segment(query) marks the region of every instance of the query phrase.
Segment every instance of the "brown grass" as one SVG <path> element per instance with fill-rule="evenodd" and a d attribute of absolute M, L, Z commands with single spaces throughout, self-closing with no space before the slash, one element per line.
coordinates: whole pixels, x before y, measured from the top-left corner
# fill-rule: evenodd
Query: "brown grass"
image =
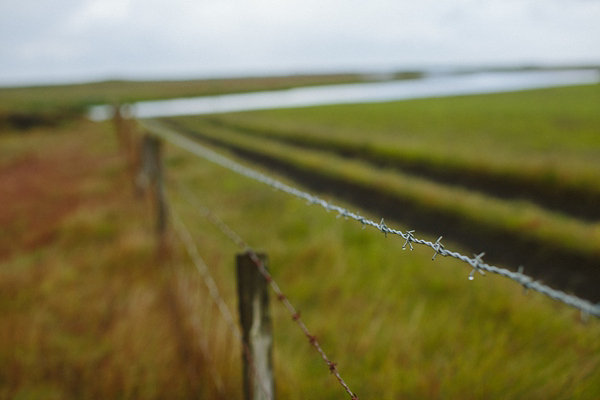
<path fill-rule="evenodd" d="M 219 392 L 211 376 L 214 370 L 196 338 L 198 328 L 190 325 L 188 315 L 196 310 L 183 303 L 176 289 L 185 278 L 185 270 L 177 278 L 154 259 L 154 239 L 145 203 L 134 200 L 123 158 L 119 154 L 110 126 L 79 121 L 66 127 L 23 133 L 6 133 L 0 139 L 11 151 L 0 161 L 0 223 L 2 230 L 0 237 L 0 398 L 58 398 L 214 398 L 218 395 L 229 396 L 231 392 Z M 200 294 L 197 288 L 189 294 L 191 298 Z"/>

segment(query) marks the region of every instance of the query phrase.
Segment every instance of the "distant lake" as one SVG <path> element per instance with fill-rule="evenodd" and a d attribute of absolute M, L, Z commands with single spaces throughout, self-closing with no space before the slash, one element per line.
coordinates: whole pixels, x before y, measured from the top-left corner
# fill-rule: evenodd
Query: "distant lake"
<path fill-rule="evenodd" d="M 268 91 L 152 101 L 139 102 L 132 105 L 133 114 L 139 118 L 165 117 L 172 116 L 223 113 L 229 112 L 303 107 L 325 105 L 387 102 L 412 99 L 506 92 L 553 87 L 600 83 L 600 70 L 579 69 L 577 70 L 542 71 L 490 72 L 447 75 L 435 75 L 413 80 L 386 81 L 350 84 L 303 87 L 284 90 Z M 113 112 L 110 106 L 95 106 L 90 109 L 90 118 L 96 120 L 108 119 Z"/>

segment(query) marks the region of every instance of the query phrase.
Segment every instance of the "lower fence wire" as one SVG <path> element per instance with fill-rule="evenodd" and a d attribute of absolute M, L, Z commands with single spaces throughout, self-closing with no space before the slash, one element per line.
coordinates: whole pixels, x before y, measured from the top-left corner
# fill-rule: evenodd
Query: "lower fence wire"
<path fill-rule="evenodd" d="M 197 247 L 189 231 L 176 211 L 171 206 L 170 211 L 170 215 L 173 227 L 179 238 L 185 246 L 187 252 L 203 280 L 207 288 L 212 299 L 233 335 L 242 345 L 244 355 L 248 362 L 253 373 L 257 378 L 260 383 L 261 389 L 268 399 L 272 399 L 270 392 L 265 386 L 265 382 L 258 374 L 249 347 L 245 341 L 231 313 L 219 291 L 215 281 L 210 273 L 206 264 L 199 254 Z"/>
<path fill-rule="evenodd" d="M 318 342 L 317 337 L 310 332 L 301 318 L 300 313 L 291 303 L 267 270 L 265 266 L 253 248 L 240 236 L 208 208 L 202 204 L 198 198 L 187 187 L 183 186 L 180 182 L 176 182 L 176 186 L 179 192 L 186 201 L 198 212 L 218 229 L 241 249 L 248 254 L 275 294 L 278 300 L 286 307 L 292 318 L 300 328 L 311 344 L 317 351 L 327 365 L 329 370 L 336 378 L 353 400 L 358 400 L 357 395 L 353 393 L 348 384 L 344 381 L 339 372 L 337 367 L 337 363 L 331 361 Z"/>
<path fill-rule="evenodd" d="M 306 201 L 309 205 L 313 204 L 318 205 L 329 211 L 337 212 L 339 217 L 354 220 L 361 223 L 363 227 L 369 226 L 381 231 L 387 238 L 388 234 L 400 236 L 404 241 L 403 250 L 408 246 L 412 251 L 413 243 L 429 247 L 435 251 L 432 259 L 435 259 L 437 255 L 453 257 L 466 263 L 471 270 L 468 279 L 473 280 L 475 273 L 491 272 L 505 277 L 518 283 L 528 290 L 534 290 L 558 301 L 580 310 L 585 320 L 589 314 L 600 318 L 600 304 L 595 304 L 580 298 L 552 288 L 522 273 L 522 268 L 515 272 L 485 263 L 482 258 L 485 253 L 468 257 L 458 252 L 447 250 L 441 242 L 441 236 L 434 242 L 414 237 L 414 231 L 404 232 L 390 228 L 386 225 L 383 218 L 377 223 L 347 209 L 331 203 L 303 191 L 290 186 L 247 167 L 219 154 L 184 136 L 180 133 L 166 127 L 155 120 L 146 120 L 139 123 L 154 134 L 171 143 L 211 162 L 276 189 Z"/>

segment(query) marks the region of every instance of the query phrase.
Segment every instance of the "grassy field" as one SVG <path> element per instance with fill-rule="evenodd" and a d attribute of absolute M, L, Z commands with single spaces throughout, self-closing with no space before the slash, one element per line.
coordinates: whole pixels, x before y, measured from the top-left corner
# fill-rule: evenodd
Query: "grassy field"
<path fill-rule="evenodd" d="M 416 160 L 446 168 L 460 167 L 467 172 L 480 170 L 507 174 L 513 177 L 526 176 L 549 183 L 600 188 L 598 177 L 600 173 L 600 115 L 596 112 L 600 101 L 600 84 L 576 87 L 545 89 L 522 92 L 407 101 L 381 104 L 366 104 L 236 113 L 211 117 L 230 126 L 236 126 L 257 136 L 289 140 L 309 146 L 328 145 L 329 149 L 368 154 L 375 158 L 387 160 Z"/>
<path fill-rule="evenodd" d="M 336 75 L 296 75 L 276 77 L 239 78 L 235 79 L 213 79 L 178 81 L 109 81 L 93 83 L 47 86 L 15 87 L 0 87 L 0 115 L 8 111 L 43 112 L 60 109 L 75 110 L 81 110 L 91 105 L 127 103 L 135 101 L 152 100 L 255 91 L 283 89 L 302 86 L 361 82 L 369 79 L 368 76 L 357 74 L 338 74 Z M 393 78 L 403 79 L 420 77 L 419 73 L 396 74 Z"/>
<path fill-rule="evenodd" d="M 208 372 L 205 354 L 198 348 L 196 335 L 190 333 L 188 320 L 174 317 L 174 309 L 187 316 L 187 306 L 181 301 L 173 300 L 170 288 L 177 285 L 184 288 L 194 284 L 195 274 L 185 275 L 185 270 L 166 271 L 156 260 L 149 209 L 144 201 L 134 200 L 132 187 L 126 176 L 124 158 L 119 153 L 110 124 L 99 125 L 83 121 L 71 121 L 61 127 L 2 133 L 0 137 L 0 227 L 0 399 L 139 398 L 213 398 L 217 392 Z M 225 397 L 239 397 L 238 379 L 228 385 Z"/>
<path fill-rule="evenodd" d="M 588 325 L 577 324 L 577 313 L 534 294 L 525 296 L 520 287 L 493 276 L 478 277 L 472 282 L 466 279 L 469 271 L 454 261 L 441 258 L 432 263 L 430 252 L 421 249 L 411 252 L 401 251 L 402 241 L 390 238 L 386 240 L 379 232 L 360 229 L 360 224 L 335 218 L 321 209 L 308 207 L 304 203 L 196 159 L 191 159 L 182 151 L 172 148 L 170 163 L 176 179 L 193 189 L 203 201 L 256 247 L 269 253 L 273 274 L 288 296 L 302 311 L 303 316 L 352 388 L 363 398 L 494 398 L 593 397 L 598 389 L 595 379 L 600 370 L 593 351 L 576 350 L 574 336 L 565 340 L 563 335 L 590 335 L 598 321 Z M 340 398 L 344 393 L 283 309 L 276 302 L 272 305 L 275 316 L 275 346 L 279 394 L 284 398 Z M 208 255 L 217 249 L 236 248 L 226 241 L 215 247 L 211 242 L 224 240 L 207 223 L 199 222 L 196 233 L 199 237 L 210 236 L 211 243 L 204 246 Z M 584 372 L 572 364 L 575 353 L 593 357 L 579 362 L 588 367 L 589 378 L 566 378 L 561 374 Z M 175 196 L 174 205 L 192 222 L 197 214 Z M 223 255 L 223 269 L 232 274 L 230 261 Z M 558 356 L 555 349 L 559 342 L 563 351 Z"/>
<path fill-rule="evenodd" d="M 414 202 L 422 204 L 432 209 L 444 209 L 464 219 L 475 219 L 482 223 L 519 231 L 525 231 L 529 235 L 542 237 L 567 246 L 572 246 L 581 251 L 596 253 L 600 250 L 600 225 L 594 222 L 584 221 L 548 211 L 541 207 L 521 201 L 506 201 L 455 186 L 441 184 L 393 170 L 378 168 L 359 160 L 349 160 L 324 151 L 305 149 L 275 141 L 246 135 L 238 131 L 203 123 L 203 117 L 182 117 L 174 119 L 184 128 L 192 132 L 200 132 L 203 137 L 240 148 L 250 150 L 259 155 L 275 159 L 282 159 L 309 174 L 324 174 L 335 179 L 356 183 L 370 188 L 375 193 L 382 193 L 410 199 Z"/>
<path fill-rule="evenodd" d="M 145 200 L 135 199 L 123 155 L 119 151 L 111 124 L 72 120 L 54 126 L 22 131 L 5 131 L 0 137 L 0 226 L 0 398 L 215 398 L 219 393 L 210 373 L 217 371 L 225 382 L 224 398 L 240 398 L 239 348 L 228 342 L 226 331 L 174 236 L 171 256 L 162 269 L 155 255 L 151 208 Z M 430 398 L 457 399 L 591 399 L 600 397 L 600 322 L 596 319 L 582 324 L 579 313 L 536 293 L 525 294 L 516 284 L 492 275 L 468 280 L 469 269 L 450 259 L 438 257 L 433 263 L 429 250 L 401 251 L 402 241 L 349 222 L 170 146 L 165 147 L 167 177 L 186 185 L 210 208 L 258 250 L 267 251 L 273 275 L 351 387 L 363 399 Z M 278 399 L 343 398 L 347 396 L 287 313 L 273 297 L 275 371 Z M 170 187 L 171 205 L 185 220 L 230 309 L 236 311 L 234 264 L 237 247 L 204 220 Z M 300 162 L 370 181 L 376 172 L 368 163 L 321 156 L 313 150 L 287 152 Z M 250 141 L 267 151 L 285 152 L 288 145 L 255 139 Z M 416 180 L 403 189 L 425 194 L 425 183 Z M 397 179 L 394 171 L 381 174 L 382 185 Z M 528 209 L 554 220 L 555 216 L 527 205 Z M 441 189 L 434 185 L 430 190 L 434 199 Z M 303 111 L 327 115 L 326 109 Z M 362 212 L 373 220 L 382 216 Z M 309 119 L 299 118 L 298 124 L 308 124 Z M 447 197 L 456 189 L 444 188 Z M 283 130 L 274 116 L 274 127 Z"/>
<path fill-rule="evenodd" d="M 319 107 L 170 118 L 164 123 L 244 153 L 276 168 L 295 171 L 294 175 L 304 174 L 306 182 L 316 178 L 330 182 L 344 182 L 351 197 L 364 207 L 363 197 L 395 199 L 397 206 L 395 211 L 391 200 L 377 211 L 390 218 L 398 218 L 416 230 L 460 242 L 474 252 L 485 250 L 489 261 L 512 266 L 525 265 L 534 276 L 594 300 L 598 299 L 598 291 L 586 282 L 597 279 L 600 256 L 600 179 L 600 137 L 597 133 L 600 126 L 600 120 L 592 105 L 600 105 L 600 85 L 591 85 L 524 92 L 375 104 Z M 422 173 L 422 169 L 402 168 L 418 159 L 420 164 L 441 173 Z M 341 189 L 333 185 L 324 192 L 334 194 Z M 570 120 L 569 125 L 551 122 Z"/>
<path fill-rule="evenodd" d="M 0 130 L 11 129 L 27 129 L 37 126 L 54 127 L 65 121 L 85 114 L 91 105 L 106 104 L 123 104 L 137 101 L 187 97 L 266 90 L 284 89 L 293 87 L 343 83 L 356 83 L 371 79 L 367 76 L 358 74 L 337 74 L 333 75 L 297 75 L 274 77 L 264 77 L 228 79 L 211 79 L 179 81 L 109 81 L 90 83 L 44 86 L 14 87 L 0 87 Z M 407 79 L 421 77 L 417 72 L 397 73 L 388 79 Z"/>

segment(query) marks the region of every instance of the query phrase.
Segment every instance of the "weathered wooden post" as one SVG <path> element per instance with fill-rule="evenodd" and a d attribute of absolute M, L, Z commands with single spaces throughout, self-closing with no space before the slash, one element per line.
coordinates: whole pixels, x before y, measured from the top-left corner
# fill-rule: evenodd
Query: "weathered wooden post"
<path fill-rule="evenodd" d="M 121 104 L 117 104 L 113 106 L 113 122 L 118 141 L 120 146 L 123 151 L 125 147 L 125 143 L 123 139 L 124 124 L 123 117 L 121 110 Z"/>
<path fill-rule="evenodd" d="M 159 256 L 166 254 L 167 248 L 167 209 L 164 179 L 164 174 L 162 158 L 162 141 L 149 134 L 143 136 L 141 144 L 141 155 L 142 167 L 136 181 L 144 192 L 151 184 L 152 189 L 153 205 L 156 218 L 155 230 L 157 235 Z"/>
<path fill-rule="evenodd" d="M 122 152 L 126 155 L 128 163 L 132 162 L 131 161 L 132 147 L 132 140 L 131 123 L 128 112 L 124 113 L 128 116 L 123 116 L 123 109 L 126 109 L 126 107 L 121 105 L 115 105 L 114 108 L 113 118 L 113 122 L 117 136 L 118 141 Z"/>
<path fill-rule="evenodd" d="M 136 157 L 137 150 L 134 145 L 134 125 L 128 107 L 121 105 L 114 105 L 113 122 L 121 151 L 126 158 L 127 168 L 131 180 L 134 181 L 134 185 L 135 187 Z M 139 196 L 139 190 L 134 193 Z"/>
<path fill-rule="evenodd" d="M 273 338 L 271 317 L 269 309 L 269 294 L 266 280 L 257 267 L 248 253 L 237 254 L 237 276 L 239 309 L 244 341 L 248 346 L 251 359 L 251 364 L 245 354 L 242 354 L 243 366 L 244 396 L 246 400 L 265 400 L 274 399 L 274 379 L 273 374 L 272 351 Z M 257 255 L 266 267 L 268 258 L 263 254 Z"/>

